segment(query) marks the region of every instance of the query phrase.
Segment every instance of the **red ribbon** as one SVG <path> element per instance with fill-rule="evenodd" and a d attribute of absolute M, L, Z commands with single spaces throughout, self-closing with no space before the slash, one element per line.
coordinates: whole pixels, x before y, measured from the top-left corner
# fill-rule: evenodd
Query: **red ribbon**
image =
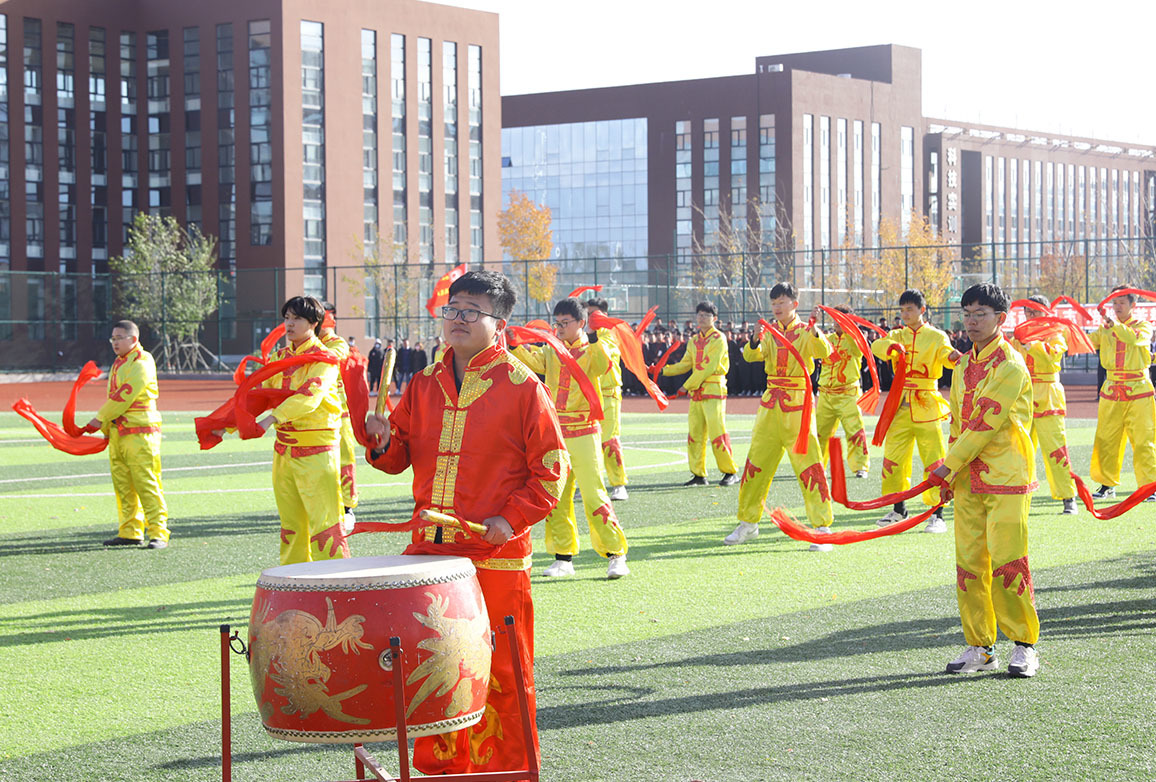
<path fill-rule="evenodd" d="M 1096 307 L 1103 316 L 1106 312 L 1106 305 L 1112 300 L 1124 296 L 1130 295 L 1142 297 L 1151 300 L 1156 300 L 1156 292 L 1129 287 L 1109 293 Z"/>
<path fill-rule="evenodd" d="M 589 406 L 588 421 L 601 421 L 604 417 L 600 393 L 566 346 L 549 331 L 526 324 L 526 326 L 507 326 L 506 331 L 508 344 L 512 347 L 520 344 L 532 342 L 544 342 L 553 349 L 562 363 L 569 369 L 572 376 L 582 392 Z M 540 323 L 546 324 L 541 321 L 531 321 L 531 324 Z"/>
<path fill-rule="evenodd" d="M 44 438 L 56 449 L 72 455 L 88 455 L 99 453 L 107 448 L 109 442 L 106 438 L 81 435 L 77 436 L 71 435 L 59 426 L 41 416 L 27 399 L 21 398 L 12 404 L 12 409 L 31 423 Z"/>
<path fill-rule="evenodd" d="M 1046 315 L 1055 315 L 1054 311 L 1047 305 L 1027 299 L 1018 299 L 1013 301 L 1009 304 L 1009 308 L 1022 307 L 1035 310 L 1043 313 Z"/>
<path fill-rule="evenodd" d="M 796 454 L 806 454 L 810 430 L 813 401 L 813 389 L 809 373 L 814 369 L 808 367 L 802 356 L 787 337 L 780 331 L 764 319 L 760 318 L 759 323 L 795 360 L 803 370 L 805 385 L 805 393 L 799 431 L 793 449 Z"/>
<path fill-rule="evenodd" d="M 942 506 L 937 506 L 908 519 L 865 531 L 846 530 L 824 534 L 819 533 L 812 528 L 803 525 L 791 518 L 783 508 L 776 507 L 768 512 L 773 523 L 789 537 L 798 541 L 822 544 L 826 543 L 842 545 L 860 542 L 898 534 L 909 530 L 925 521 Z"/>
<path fill-rule="evenodd" d="M 857 401 L 857 405 L 864 413 L 873 414 L 881 393 L 880 384 L 874 359 L 869 346 L 861 331 L 848 313 L 844 313 L 836 309 L 820 305 L 819 308 L 825 312 L 837 322 L 845 333 L 850 336 L 864 356 L 872 382 L 872 388 L 862 394 Z"/>
<path fill-rule="evenodd" d="M 1091 493 L 1080 477 L 1070 470 L 1070 474 L 1076 485 L 1078 495 L 1088 511 L 1096 518 L 1102 520 L 1111 520 L 1134 508 L 1156 492 L 1156 481 L 1140 487 L 1125 499 L 1104 509 L 1095 509 Z"/>
<path fill-rule="evenodd" d="M 903 345 L 896 343 L 889 346 L 887 353 L 890 360 L 893 356 L 895 368 L 894 376 L 891 387 L 874 431 L 872 443 L 877 446 L 882 445 L 887 431 L 893 421 L 901 403 L 907 373 L 906 350 Z"/>
<path fill-rule="evenodd" d="M 649 370 L 655 379 L 659 376 L 674 351 L 683 344 L 681 340 L 675 340 L 660 358 L 658 362 Z"/>
<path fill-rule="evenodd" d="M 283 322 L 275 327 L 262 341 L 260 345 L 261 351 L 261 357 L 249 356 L 244 357 L 236 369 L 233 376 L 235 384 L 240 385 L 244 378 L 246 366 L 251 359 L 255 363 L 263 365 L 267 363 L 269 356 L 276 344 L 287 333 Z"/>
<path fill-rule="evenodd" d="M 341 363 L 340 369 L 352 431 L 357 442 L 364 447 L 373 447 L 377 442 L 372 442 L 366 431 L 366 422 L 369 409 L 369 392 L 367 376 L 368 366 L 368 359 L 358 351 L 351 351 L 350 356 Z"/>
<path fill-rule="evenodd" d="M 590 314 L 590 324 L 596 329 L 611 329 L 616 335 L 621 351 L 623 362 L 627 368 L 643 385 L 647 392 L 656 403 L 660 411 L 665 410 L 669 404 L 668 399 L 651 378 L 648 373 L 642 351 L 642 346 L 639 338 L 622 319 L 612 318 L 597 310 Z"/>
<path fill-rule="evenodd" d="M 647 312 L 634 330 L 635 335 L 641 338 L 642 335 L 653 321 L 655 319 L 658 306 L 657 304 Z"/>
<path fill-rule="evenodd" d="M 832 500 L 853 510 L 870 510 L 884 507 L 911 499 L 939 484 L 930 478 L 905 491 L 891 493 L 872 500 L 860 501 L 851 501 L 847 498 L 846 477 L 841 438 L 831 437 L 828 444 L 830 467 L 830 484 Z"/>
<path fill-rule="evenodd" d="M 87 383 L 100 375 L 101 371 L 93 361 L 88 361 L 81 370 L 72 388 L 62 412 L 62 423 L 63 429 L 70 437 L 80 437 L 90 432 L 97 431 L 86 426 L 82 427 L 76 425 L 74 420 L 78 394 L 81 388 Z"/>
<path fill-rule="evenodd" d="M 1095 349 L 1084 331 L 1071 320 L 1055 316 L 1039 316 L 1025 321 L 1017 326 L 1013 332 L 1013 336 L 1020 342 L 1025 344 L 1030 342 L 1043 340 L 1057 333 L 1066 333 L 1068 340 L 1068 353 L 1072 355 L 1094 353 Z"/>
<path fill-rule="evenodd" d="M 1050 308 L 1054 310 L 1059 303 L 1067 303 L 1073 308 L 1084 322 L 1083 325 L 1088 325 L 1092 323 L 1093 319 L 1091 313 L 1087 311 L 1085 307 L 1072 297 L 1065 295 L 1061 295 L 1051 302 Z"/>
<path fill-rule="evenodd" d="M 589 291 L 600 292 L 604 286 L 601 285 L 584 285 L 586 286 L 581 286 L 575 289 L 568 294 L 568 298 L 575 298 L 579 296 L 584 292 Z"/>

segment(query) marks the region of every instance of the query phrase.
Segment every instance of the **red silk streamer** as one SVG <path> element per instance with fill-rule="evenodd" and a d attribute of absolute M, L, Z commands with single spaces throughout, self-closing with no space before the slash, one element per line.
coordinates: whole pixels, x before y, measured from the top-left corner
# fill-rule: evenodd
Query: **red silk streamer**
<path fill-rule="evenodd" d="M 326 311 L 323 318 L 321 329 L 335 330 L 336 326 L 334 316 L 332 311 Z"/>
<path fill-rule="evenodd" d="M 649 370 L 656 381 L 657 378 L 667 363 L 674 351 L 683 344 L 681 340 L 675 340 L 660 358 L 658 362 Z"/>
<path fill-rule="evenodd" d="M 1090 325 L 1093 319 L 1090 312 L 1081 304 L 1072 297 L 1065 295 L 1061 295 L 1051 302 L 1050 308 L 1054 310 L 1059 303 L 1067 303 L 1074 309 L 1083 321 L 1083 325 Z"/>
<path fill-rule="evenodd" d="M 849 314 L 821 305 L 818 307 L 825 312 L 837 322 L 845 333 L 849 335 L 866 358 L 866 362 L 872 382 L 872 388 L 862 394 L 857 401 L 857 405 L 864 413 L 873 414 L 881 394 L 880 384 L 874 359 L 869 346 L 865 338 L 855 322 L 850 319 Z"/>
<path fill-rule="evenodd" d="M 366 421 L 370 407 L 367 375 L 368 359 L 359 352 L 351 352 L 348 358 L 341 363 L 340 371 L 345 392 L 351 427 L 358 443 L 364 447 L 371 447 L 376 444 L 372 442 L 366 431 Z"/>
<path fill-rule="evenodd" d="M 1009 308 L 1022 307 L 1035 310 L 1046 315 L 1055 315 L 1054 311 L 1049 306 L 1027 299 L 1017 299 L 1010 303 Z"/>
<path fill-rule="evenodd" d="M 656 403 L 660 411 L 665 410 L 669 404 L 668 399 L 651 378 L 648 373 L 642 351 L 641 342 L 625 321 L 610 317 L 599 311 L 594 311 L 590 316 L 590 324 L 596 329 L 608 328 L 617 335 L 623 362 L 627 368 L 643 385 L 647 392 Z"/>
<path fill-rule="evenodd" d="M 62 428 L 70 437 L 80 437 L 90 432 L 97 431 L 86 427 L 80 427 L 75 424 L 75 412 L 77 404 L 77 397 L 80 390 L 86 383 L 100 376 L 101 371 L 93 361 L 88 361 L 81 370 L 73 386 L 62 412 Z"/>
<path fill-rule="evenodd" d="M 655 307 L 650 308 L 638 325 L 634 330 L 635 335 L 640 338 L 642 335 L 653 321 L 656 316 L 658 305 L 653 306 Z"/>
<path fill-rule="evenodd" d="M 811 527 L 804 526 L 789 516 L 784 509 L 777 507 L 769 511 L 770 520 L 785 534 L 792 539 L 810 543 L 844 545 L 899 534 L 909 530 L 930 518 L 932 514 L 943 506 L 937 506 L 922 513 L 902 521 L 893 523 L 886 526 L 865 531 L 846 530 L 824 534 L 819 533 Z"/>
<path fill-rule="evenodd" d="M 1139 488 L 1122 501 L 1102 509 L 1095 509 L 1091 493 L 1080 477 L 1073 472 L 1069 472 L 1076 485 L 1078 495 L 1088 511 L 1096 518 L 1102 520 L 1111 520 L 1133 509 L 1156 491 L 1156 482 L 1147 484 Z"/>
<path fill-rule="evenodd" d="M 286 333 L 285 326 L 283 323 L 275 327 L 261 342 L 261 357 L 249 356 L 244 357 L 235 371 L 233 377 L 235 384 L 239 385 L 244 380 L 246 367 L 249 361 L 263 365 L 267 362 L 269 356 L 276 345 Z"/>
<path fill-rule="evenodd" d="M 889 359 L 894 355 L 895 371 L 890 391 L 885 402 L 874 432 L 872 443 L 877 446 L 882 445 L 887 431 L 893 420 L 901 403 L 907 370 L 906 351 L 903 345 L 897 343 L 890 346 L 887 351 Z"/>
<path fill-rule="evenodd" d="M 1064 318 L 1052 316 L 1039 316 L 1025 321 L 1014 329 L 1013 335 L 1019 342 L 1025 343 L 1042 340 L 1056 333 L 1066 333 L 1068 338 L 1068 353 L 1072 355 L 1094 353 L 1095 349 L 1084 331 L 1071 320 Z"/>
<path fill-rule="evenodd" d="M 554 350 L 560 360 L 570 371 L 573 378 L 578 385 L 590 408 L 588 421 L 601 421 L 604 417 L 600 393 L 566 346 L 549 331 L 534 328 L 528 326 L 506 326 L 507 338 L 511 347 L 528 342 L 544 342 Z"/>
<path fill-rule="evenodd" d="M 437 309 L 449 302 L 449 290 L 453 282 L 466 273 L 466 264 L 463 263 L 452 269 L 440 278 L 435 285 L 431 296 L 426 303 L 426 308 L 431 317 L 438 317 Z"/>
<path fill-rule="evenodd" d="M 925 491 L 939 484 L 930 479 L 925 480 L 905 491 L 891 493 L 872 500 L 860 501 L 851 501 L 847 498 L 846 477 L 841 439 L 832 437 L 828 444 L 830 467 L 830 487 L 832 499 L 851 510 L 868 510 L 881 508 L 917 497 Z"/>
<path fill-rule="evenodd" d="M 805 393 L 799 431 L 793 449 L 796 454 L 805 454 L 807 449 L 810 430 L 813 402 L 813 389 L 810 377 L 813 367 L 809 367 L 789 339 L 780 331 L 765 320 L 760 318 L 759 323 L 796 361 L 804 371 Z"/>
<path fill-rule="evenodd" d="M 194 419 L 196 436 L 201 450 L 210 450 L 222 441 L 221 437 L 213 434 L 214 430 L 234 429 L 237 427 L 235 410 L 236 398 L 232 397 L 208 415 Z M 293 394 L 293 390 L 258 388 L 250 392 L 246 398 L 252 414 L 256 416 L 278 405 Z"/>
<path fill-rule="evenodd" d="M 107 448 L 109 442 L 106 438 L 81 435 L 77 436 L 69 435 L 64 429 L 40 415 L 26 398 L 21 398 L 12 404 L 12 409 L 31 423 L 44 438 L 56 449 L 72 455 L 88 455 L 99 453 Z"/>
<path fill-rule="evenodd" d="M 584 292 L 591 291 L 600 292 L 604 286 L 600 285 L 585 285 L 577 288 L 570 292 L 567 297 L 570 298 L 575 298 L 579 296 Z"/>
<path fill-rule="evenodd" d="M 1130 295 L 1142 297 L 1151 300 L 1156 300 L 1156 292 L 1129 287 L 1109 293 L 1096 307 L 1103 316 L 1106 312 L 1106 305 L 1112 300 L 1124 296 Z"/>

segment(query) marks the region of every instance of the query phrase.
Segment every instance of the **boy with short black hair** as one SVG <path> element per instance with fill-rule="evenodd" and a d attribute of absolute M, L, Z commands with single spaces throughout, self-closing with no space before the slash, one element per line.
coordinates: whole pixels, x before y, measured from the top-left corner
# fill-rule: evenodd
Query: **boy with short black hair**
<path fill-rule="evenodd" d="M 841 424 L 846 437 L 847 463 L 856 478 L 867 478 L 869 467 L 868 440 L 858 402 L 862 391 L 860 370 L 864 356 L 852 335 L 845 333 L 839 322 L 833 322 L 833 333 L 826 336 L 831 351 L 822 361 L 815 412 L 816 432 L 822 459 L 826 462 L 828 445 L 837 425 Z M 845 314 L 852 314 L 851 308 L 845 305 L 838 305 L 834 309 Z"/>
<path fill-rule="evenodd" d="M 601 446 L 604 466 L 609 487 L 609 496 L 612 501 L 623 501 L 629 499 L 626 487 L 627 479 L 622 448 L 620 422 L 621 416 L 623 377 L 621 358 L 621 350 L 614 331 L 610 329 L 598 329 L 597 341 L 605 347 L 609 361 L 609 370 L 599 378 L 599 382 L 604 417 L 601 423 Z M 596 311 L 609 314 L 609 304 L 605 298 L 593 297 L 584 302 L 587 316 Z"/>

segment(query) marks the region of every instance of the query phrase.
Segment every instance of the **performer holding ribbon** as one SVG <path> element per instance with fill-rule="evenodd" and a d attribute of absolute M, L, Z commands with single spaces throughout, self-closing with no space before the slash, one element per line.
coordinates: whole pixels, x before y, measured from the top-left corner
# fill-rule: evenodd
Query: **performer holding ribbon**
<path fill-rule="evenodd" d="M 590 329 L 596 334 L 598 343 L 604 346 L 609 360 L 609 370 L 598 379 L 602 398 L 603 419 L 601 425 L 601 446 L 604 466 L 609 489 L 608 493 L 611 501 L 620 501 L 629 499 L 626 488 L 627 478 L 622 449 L 620 424 L 622 400 L 622 352 L 613 329 L 606 328 Z M 606 298 L 594 297 L 584 302 L 588 317 L 595 311 L 608 315 L 609 307 Z"/>
<path fill-rule="evenodd" d="M 554 333 L 577 362 L 578 370 L 590 378 L 595 399 L 589 401 L 576 386 L 573 370 L 562 362 L 553 348 L 519 345 L 512 353 L 537 374 L 545 376 L 570 457 L 572 471 L 565 483 L 557 505 L 546 519 L 545 532 L 546 551 L 555 556 L 555 562 L 546 568 L 544 575 L 551 577 L 565 577 L 574 575 L 573 557 L 580 551 L 574 504 L 575 485 L 579 489 L 593 547 L 598 554 L 608 559 L 607 579 L 617 579 L 630 573 L 626 561 L 628 544 L 605 487 L 600 461 L 600 424 L 591 411 L 600 401 L 598 380 L 609 371 L 611 359 L 607 347 L 595 333 L 593 342 L 587 337 L 585 311 L 577 298 L 565 298 L 554 305 Z"/>
<path fill-rule="evenodd" d="M 689 411 L 688 460 L 692 477 L 683 486 L 707 486 L 705 448 L 709 439 L 717 467 L 723 474 L 719 486 L 730 486 L 739 482 L 729 436 L 726 430 L 725 417 L 727 391 L 726 377 L 730 364 L 726 339 L 714 326 L 718 316 L 718 309 L 712 302 L 702 301 L 696 307 L 696 321 L 699 331 L 690 341 L 682 358 L 676 364 L 663 366 L 662 375 L 667 376 L 692 372 L 682 386 L 690 393 Z"/>
<path fill-rule="evenodd" d="M 772 288 L 770 294 L 777 335 L 773 334 L 768 323 L 761 335 L 755 335 L 743 349 L 743 358 L 749 362 L 764 361 L 767 382 L 752 430 L 750 447 L 739 490 L 738 507 L 738 526 L 723 540 L 726 545 L 737 545 L 757 536 L 771 482 L 784 453 L 788 456 L 801 488 L 808 519 L 820 534 L 828 534 L 833 517 L 828 487 L 811 414 L 812 402 L 809 377 L 815 361 L 829 357 L 831 349 L 825 336 L 812 320 L 806 325 L 797 317 L 798 295 L 793 283 L 779 282 Z M 831 551 L 831 543 L 815 543 L 810 546 L 811 551 Z"/>
<path fill-rule="evenodd" d="M 350 416 L 345 388 L 339 374 L 337 385 L 338 396 L 342 407 L 339 445 L 341 494 L 344 513 L 344 529 L 349 532 L 355 523 L 354 509 L 358 503 L 355 468 L 359 448 L 350 423 Z M 324 347 L 344 361 L 349 357 L 351 348 L 349 344 L 335 332 L 336 307 L 326 301 L 324 305 L 326 316 L 318 336 Z"/>
<path fill-rule="evenodd" d="M 1039 487 L 1035 477 L 1035 455 L 1030 433 L 1032 417 L 1032 382 L 1023 359 L 999 332 L 1008 312 L 1008 298 L 996 285 L 985 283 L 970 287 L 961 298 L 964 327 L 973 346 L 953 374 L 950 398 L 951 446 L 942 462 L 929 473 L 944 493 L 954 492 L 958 606 L 967 648 L 945 668 L 948 673 L 968 673 L 993 670 L 999 665 L 994 650 L 998 627 L 1015 645 L 1008 667 L 1009 675 L 1031 678 L 1039 668 L 1035 645 L 1040 632 L 1028 559 L 1027 521 L 1032 493 Z"/>
<path fill-rule="evenodd" d="M 413 466 L 414 519 L 431 510 L 485 525 L 481 540 L 466 530 L 444 526 L 419 528 L 407 553 L 469 556 L 474 561 L 493 631 L 504 632 L 504 616 L 513 615 L 526 682 L 533 746 L 524 743 L 509 645 L 500 639 L 494 648 L 486 710 L 480 722 L 466 729 L 414 740 L 414 767 L 427 774 L 512 771 L 527 768 L 528 752 L 538 753 L 533 676 L 534 617 L 529 574 L 532 551 L 529 528 L 553 510 L 569 475 L 569 459 L 551 399 L 542 382 L 498 343 L 517 298 L 508 278 L 490 271 L 471 271 L 452 281 L 446 306 L 441 307 L 446 355 L 413 377 L 391 416 L 373 415 L 367 422 L 367 433 L 381 441 L 366 455 L 373 467 L 395 475 Z"/>
<path fill-rule="evenodd" d="M 858 342 L 836 320 L 832 327 L 834 333 L 826 337 L 830 347 L 830 353 L 822 359 L 816 408 L 816 432 L 821 454 L 825 462 L 829 440 L 840 423 L 847 438 L 847 461 L 856 478 L 867 478 L 869 467 L 868 440 L 858 401 L 862 391 L 860 384 L 860 370 L 864 356 Z M 834 310 L 848 315 L 852 314 L 851 307 L 837 306 Z"/>
<path fill-rule="evenodd" d="M 904 374 L 905 380 L 901 387 L 892 386 L 889 394 L 902 394 L 899 410 L 885 432 L 881 491 L 886 495 L 910 489 L 914 450 L 917 445 L 925 475 L 941 463 L 945 452 L 944 437 L 940 422 L 949 417 L 948 403 L 938 391 L 938 383 L 944 368 L 954 367 L 961 354 L 951 346 L 948 335 L 925 322 L 926 304 L 922 291 L 908 288 L 898 299 L 903 327 L 889 331 L 887 338 L 879 338 L 871 344 L 872 354 L 883 360 L 893 360 L 896 375 Z M 907 518 L 906 502 L 899 502 L 877 524 L 882 527 Z M 930 517 L 923 531 L 933 533 L 947 532 L 940 510 Z M 933 492 L 923 494 L 923 500 L 929 507 L 936 504 Z M 894 357 L 889 354 L 896 344 L 905 350 L 902 356 Z M 905 374 L 899 371 L 899 363 L 904 362 Z M 874 437 L 878 445 L 879 432 Z"/>
<path fill-rule="evenodd" d="M 103 542 L 105 546 L 140 546 L 147 532 L 149 550 L 167 548 L 170 535 L 167 525 L 168 515 L 161 478 L 161 417 L 157 409 L 158 387 L 154 358 L 139 344 L 139 327 L 133 321 L 121 320 L 113 326 L 110 342 L 117 357 L 109 371 L 106 401 L 85 428 L 89 431 L 100 431 L 110 440 L 108 449 L 111 477 L 118 504 L 119 528 L 116 536 Z"/>

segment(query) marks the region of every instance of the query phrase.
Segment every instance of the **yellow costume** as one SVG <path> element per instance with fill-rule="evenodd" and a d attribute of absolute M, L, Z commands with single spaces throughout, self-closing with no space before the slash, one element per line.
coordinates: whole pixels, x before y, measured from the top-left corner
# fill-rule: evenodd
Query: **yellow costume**
<path fill-rule="evenodd" d="M 819 388 L 815 411 L 816 431 L 821 457 L 826 464 L 828 453 L 828 443 L 838 424 L 842 424 L 847 443 L 846 449 L 848 465 L 851 471 L 869 470 L 868 440 L 861 413 L 857 401 L 862 392 L 860 381 L 860 370 L 863 353 L 850 335 L 844 334 L 827 334 L 830 352 L 822 361 Z"/>
<path fill-rule="evenodd" d="M 1125 446 L 1130 441 L 1133 451 L 1133 463 L 1137 484 L 1143 485 L 1156 480 L 1156 404 L 1148 370 L 1152 358 L 1149 348 L 1153 331 L 1151 324 L 1133 317 L 1128 322 L 1102 326 L 1090 335 L 1091 342 L 1098 349 L 1101 363 L 1108 373 L 1100 394 L 1096 429 L 1091 466 L 1091 478 L 1101 484 L 1113 487 L 1118 484 Z"/>
<path fill-rule="evenodd" d="M 132 350 L 115 360 L 109 372 L 106 401 L 94 416 L 102 422 L 101 430 L 109 439 L 110 472 L 118 506 L 119 523 L 118 538 L 141 540 L 147 532 L 148 538 L 168 541 L 170 536 L 167 526 L 167 510 L 161 478 L 161 417 L 156 407 L 158 389 L 154 358 L 138 344 Z"/>
<path fill-rule="evenodd" d="M 1042 449 L 1047 477 L 1052 497 L 1059 500 L 1072 499 L 1076 496 L 1075 485 L 1070 473 L 1070 464 L 1065 425 L 1066 401 L 1064 388 L 1059 379 L 1063 356 L 1067 353 L 1067 343 L 1062 335 L 1057 334 L 1045 340 L 1030 342 L 1025 345 L 1016 340 L 1010 342 L 1024 359 L 1032 381 L 1033 393 L 1033 415 L 1031 433 L 1035 447 Z"/>
<path fill-rule="evenodd" d="M 568 368 L 551 348 L 522 345 L 512 352 L 534 372 L 545 377 L 571 460 L 571 467 L 558 504 L 545 519 L 545 548 L 549 554 L 575 555 L 580 551 L 574 505 L 575 484 L 579 488 L 593 547 L 598 554 L 605 557 L 627 554 L 627 541 L 613 508 L 603 480 L 600 462 L 600 427 L 598 421 L 589 421 L 589 404 Z M 576 341 L 566 346 L 597 390 L 600 377 L 609 370 L 609 354 L 601 339 L 591 344 L 583 331 Z"/>
<path fill-rule="evenodd" d="M 977 353 L 974 349 L 963 357 L 951 383 L 951 446 L 943 462 L 951 472 L 948 478 L 954 492 L 958 606 L 967 645 L 991 647 L 996 639 L 997 625 L 1010 640 L 1034 645 L 1039 636 L 1039 624 L 1027 554 L 1027 520 L 1032 492 L 1036 490 L 1035 457 L 1030 432 L 1032 417 L 1032 383 L 1023 359 L 1001 335 Z"/>
<path fill-rule="evenodd" d="M 608 484 L 612 486 L 625 486 L 627 481 L 620 436 L 620 423 L 622 399 L 622 377 L 621 350 L 617 343 L 614 332 L 609 329 L 601 329 L 597 331 L 598 343 L 604 345 L 610 364 L 609 371 L 602 375 L 599 380 L 604 416 L 601 426 L 601 444 L 603 460 Z"/>
<path fill-rule="evenodd" d="M 940 422 L 949 417 L 949 405 L 937 389 L 943 369 L 956 365 L 948 358 L 953 351 L 947 334 L 924 322 L 916 330 L 906 326 L 890 331 L 887 337 L 878 339 L 871 344 L 872 354 L 887 361 L 887 350 L 894 344 L 901 344 L 906 350 L 907 372 L 901 405 L 885 436 L 882 475 L 882 494 L 890 494 L 910 489 L 914 448 L 918 446 L 921 461 L 924 466 L 924 476 L 941 463 L 945 452 L 944 437 Z M 938 491 L 928 491 L 922 495 L 927 506 L 937 504 Z"/>
<path fill-rule="evenodd" d="M 764 361 L 767 383 L 753 427 L 750 447 L 740 484 L 737 517 L 742 522 L 757 524 L 763 515 L 763 506 L 782 455 L 786 452 L 800 484 L 808 519 L 814 527 L 830 526 L 832 519 L 829 488 L 821 461 L 813 420 L 805 454 L 794 453 L 794 445 L 800 429 L 806 389 L 805 369 L 769 335 L 765 334 L 754 348 L 749 343 L 743 347 L 743 358 L 749 362 Z M 776 324 L 777 328 L 788 338 L 810 368 L 816 359 L 825 359 L 831 352 L 825 335 L 815 336 L 796 316 L 788 325 Z"/>
<path fill-rule="evenodd" d="M 341 426 L 339 447 L 342 502 L 345 508 L 356 508 L 358 499 L 355 472 L 355 464 L 359 448 L 353 433 L 344 385 L 339 373 L 337 385 L 342 410 L 341 417 Z M 344 360 L 350 355 L 350 348 L 346 341 L 334 333 L 323 334 L 320 341 L 328 350 Z"/>
<path fill-rule="evenodd" d="M 727 343 L 721 332 L 712 327 L 697 334 L 687 343 L 685 355 L 676 364 L 663 367 L 663 375 L 678 375 L 691 371 L 690 377 L 682 384 L 690 394 L 689 412 L 688 459 L 690 470 L 695 476 L 706 477 L 705 445 L 709 439 L 717 467 L 723 474 L 733 474 L 738 471 L 733 459 L 730 439 L 725 426 L 726 392 L 726 377 L 730 364 Z"/>
<path fill-rule="evenodd" d="M 266 380 L 264 386 L 292 390 L 296 392 L 270 412 L 275 419 L 276 442 L 273 463 L 273 486 L 281 523 L 280 564 L 349 557 L 341 523 L 343 516 L 338 453 L 342 407 L 338 389 L 339 370 L 336 365 L 318 362 L 300 366 Z M 318 339 L 312 335 L 298 346 L 289 345 L 274 352 L 270 362 L 296 355 L 328 352 Z"/>

